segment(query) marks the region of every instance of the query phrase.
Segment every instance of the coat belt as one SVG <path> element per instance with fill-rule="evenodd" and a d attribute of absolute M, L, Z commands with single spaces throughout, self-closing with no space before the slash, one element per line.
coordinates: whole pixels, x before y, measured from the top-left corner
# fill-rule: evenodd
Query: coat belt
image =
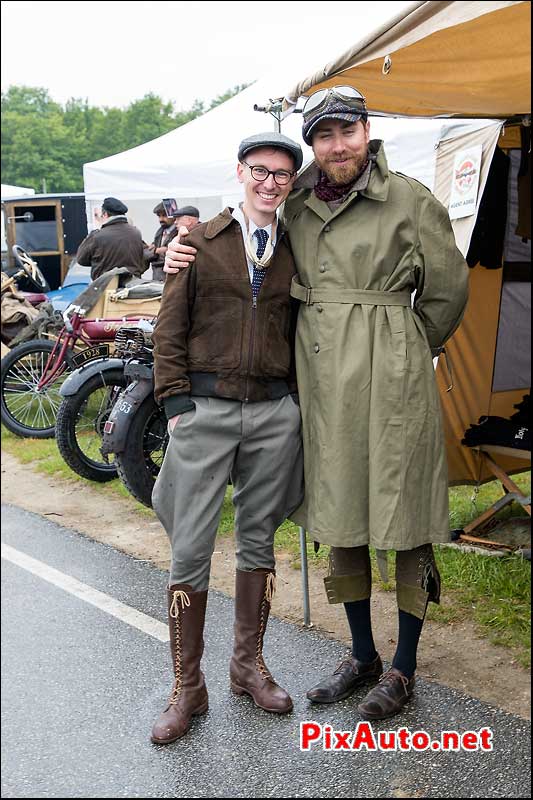
<path fill-rule="evenodd" d="M 411 293 L 407 291 L 400 292 L 396 291 L 384 291 L 341 289 L 331 290 L 316 289 L 302 285 L 293 277 L 290 292 L 291 296 L 308 305 L 319 302 L 326 303 L 333 303 L 392 306 L 400 306 L 411 307 Z"/>

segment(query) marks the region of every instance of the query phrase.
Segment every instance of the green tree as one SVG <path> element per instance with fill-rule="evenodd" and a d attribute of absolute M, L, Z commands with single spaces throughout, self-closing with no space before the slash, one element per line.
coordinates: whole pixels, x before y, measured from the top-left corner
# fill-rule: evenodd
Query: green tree
<path fill-rule="evenodd" d="M 82 191 L 83 183 L 80 168 L 80 153 L 84 142 L 68 130 L 64 123 L 62 115 L 54 114 L 39 118 L 38 123 L 30 117 L 12 112 L 3 115 L 2 124 L 2 182 L 32 187 L 41 192 L 44 178 L 48 192 Z"/>
<path fill-rule="evenodd" d="M 152 93 L 132 102 L 125 108 L 90 106 L 86 99 L 72 98 L 63 106 L 53 101 L 46 89 L 37 87 L 11 86 L 1 98 L 2 128 L 2 183 L 29 186 L 41 192 L 44 178 L 48 192 L 66 192 L 83 191 L 83 164 L 103 158 L 150 141 L 188 122 L 232 97 L 247 86 L 243 83 L 218 96 L 206 107 L 204 101 L 195 100 L 190 109 L 176 111 L 171 103 Z"/>
<path fill-rule="evenodd" d="M 43 88 L 20 86 L 10 86 L 5 94 L 2 92 L 1 101 L 1 107 L 2 115 L 8 111 L 25 115 L 47 115 L 55 113 L 61 113 L 61 106 L 51 99 L 47 90 Z"/>
<path fill-rule="evenodd" d="M 173 117 L 174 110 L 171 103 L 164 103 L 160 97 L 150 93 L 139 100 L 135 101 L 128 106 L 124 114 L 126 129 L 129 133 L 127 147 L 134 147 L 156 138 L 177 127 Z"/>
<path fill-rule="evenodd" d="M 248 87 L 251 83 L 242 83 L 244 84 L 237 85 L 218 96 L 210 102 L 209 110 L 210 110 L 228 100 Z"/>

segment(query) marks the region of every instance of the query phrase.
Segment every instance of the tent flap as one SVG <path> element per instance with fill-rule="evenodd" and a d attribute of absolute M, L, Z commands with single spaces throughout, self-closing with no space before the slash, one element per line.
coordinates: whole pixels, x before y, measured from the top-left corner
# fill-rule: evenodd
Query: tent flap
<path fill-rule="evenodd" d="M 395 25 L 358 45 L 316 74 L 305 79 L 286 94 L 285 107 L 292 107 L 299 96 L 326 87 L 342 83 L 356 86 L 366 97 L 371 110 L 382 113 L 423 116 L 504 117 L 531 113 L 531 86 L 530 77 L 531 49 L 530 40 L 531 6 L 529 2 L 428 2 L 420 4 Z M 385 57 L 389 66 L 384 70 Z"/>

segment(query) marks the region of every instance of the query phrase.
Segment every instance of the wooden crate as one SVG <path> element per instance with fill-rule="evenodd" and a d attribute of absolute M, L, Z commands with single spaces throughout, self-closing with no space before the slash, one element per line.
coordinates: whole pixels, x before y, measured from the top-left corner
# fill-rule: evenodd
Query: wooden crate
<path fill-rule="evenodd" d="M 160 308 L 161 298 L 133 299 L 129 299 L 112 300 L 116 290 L 109 289 L 105 291 L 102 318 L 110 318 L 120 316 L 140 316 L 148 318 L 157 316 Z"/>

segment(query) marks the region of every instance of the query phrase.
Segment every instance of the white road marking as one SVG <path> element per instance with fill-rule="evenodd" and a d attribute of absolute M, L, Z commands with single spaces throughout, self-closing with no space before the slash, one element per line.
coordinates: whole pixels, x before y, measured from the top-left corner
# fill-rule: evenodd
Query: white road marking
<path fill-rule="evenodd" d="M 100 609 L 131 626 L 163 642 L 169 642 L 168 626 L 153 618 L 119 601 L 112 597 L 89 586 L 66 574 L 51 567 L 46 564 L 23 553 L 8 545 L 1 543 L 1 557 L 11 562 L 71 594 Z"/>

